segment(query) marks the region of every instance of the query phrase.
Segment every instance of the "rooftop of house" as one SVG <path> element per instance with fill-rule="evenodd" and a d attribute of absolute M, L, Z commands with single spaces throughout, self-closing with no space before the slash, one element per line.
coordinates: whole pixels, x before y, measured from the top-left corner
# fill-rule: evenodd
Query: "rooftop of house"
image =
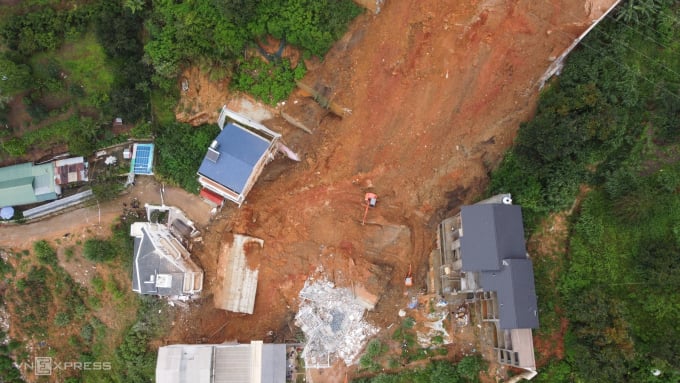
<path fill-rule="evenodd" d="M 60 160 L 54 162 L 55 172 L 55 182 L 60 185 L 65 185 L 69 183 L 75 182 L 88 181 L 88 176 L 86 167 L 86 163 L 83 157 L 75 157 L 71 158 Z"/>
<path fill-rule="evenodd" d="M 133 291 L 148 295 L 177 296 L 188 295 L 200 292 L 202 285 L 203 271 L 190 260 L 189 253 L 178 240 L 174 237 L 166 226 L 147 222 L 136 222 L 131 227 L 131 234 L 134 238 L 133 283 Z"/>
<path fill-rule="evenodd" d="M 502 260 L 512 258 L 521 259 L 526 258 L 526 249 L 521 211 L 521 207 L 517 205 L 497 204 L 476 204 L 478 205 L 462 206 L 461 211 L 461 222 L 463 235 L 460 240 L 462 258 L 463 270 L 469 271 L 499 270 Z"/>
<path fill-rule="evenodd" d="M 235 123 L 227 123 L 208 149 L 207 153 L 198 171 L 199 174 L 220 184 L 239 194 L 243 192 L 254 169 L 260 160 L 270 147 L 271 141 Z"/>
<path fill-rule="evenodd" d="M 39 165 L 34 165 L 30 162 L 16 165 L 0 168 L 0 206 L 17 206 L 30 204 L 52 200 L 57 198 L 57 191 L 54 176 L 54 165 L 50 163 Z"/>
<path fill-rule="evenodd" d="M 521 207 L 516 205 L 497 203 L 486 203 L 461 207 L 462 234 L 460 238 L 460 251 L 463 271 L 480 273 L 480 287 L 487 291 L 496 291 L 498 299 L 500 327 L 504 329 L 521 328 L 538 328 L 537 305 L 532 264 L 527 255 L 524 234 Z"/>
<path fill-rule="evenodd" d="M 505 259 L 499 271 L 485 271 L 480 273 L 480 284 L 485 291 L 496 291 L 499 309 L 499 324 L 501 329 L 538 328 L 537 299 L 535 290 L 533 269 L 530 259 Z"/>
<path fill-rule="evenodd" d="M 260 341 L 254 341 L 249 344 L 232 344 L 172 345 L 159 348 L 156 370 L 156 382 L 171 383 L 248 383 L 252 382 L 271 383 L 286 381 L 286 346 L 282 344 L 264 344 Z"/>

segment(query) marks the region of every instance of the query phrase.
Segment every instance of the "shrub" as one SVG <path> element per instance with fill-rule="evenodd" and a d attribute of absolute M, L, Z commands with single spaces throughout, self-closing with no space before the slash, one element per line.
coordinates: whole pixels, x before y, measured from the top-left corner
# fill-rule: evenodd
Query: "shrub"
<path fill-rule="evenodd" d="M 65 312 L 60 312 L 55 315 L 54 323 L 58 326 L 63 327 L 69 325 L 71 322 L 71 318 L 69 314 Z"/>
<path fill-rule="evenodd" d="M 74 254 L 74 247 L 72 246 L 70 246 L 66 248 L 64 252 L 66 257 L 66 260 L 69 261 L 71 260 Z"/>
<path fill-rule="evenodd" d="M 480 380 L 479 375 L 480 371 L 485 371 L 487 367 L 487 364 L 480 355 L 474 355 L 470 356 L 466 356 L 457 364 L 456 369 L 457 373 L 468 382 L 479 382 Z"/>
<path fill-rule="evenodd" d="M 82 327 L 80 334 L 83 339 L 88 342 L 92 340 L 94 335 L 94 329 L 92 325 L 88 323 Z"/>
<path fill-rule="evenodd" d="M 406 329 L 409 329 L 413 328 L 416 322 L 414 318 L 410 317 L 406 317 L 402 323 L 402 327 Z"/>
<path fill-rule="evenodd" d="M 96 262 L 102 262 L 109 261 L 115 258 L 117 254 L 117 248 L 109 241 L 100 239 L 92 238 L 85 241 L 83 248 L 83 254 L 86 259 Z"/>
<path fill-rule="evenodd" d="M 27 148 L 25 141 L 17 137 L 13 137 L 12 139 L 6 140 L 1 143 L 2 149 L 7 152 L 10 156 L 15 157 L 23 156 L 26 152 Z"/>
<path fill-rule="evenodd" d="M 272 105 L 287 98 L 290 93 L 296 86 L 295 81 L 300 79 L 304 76 L 306 69 L 302 61 L 298 65 L 295 69 L 291 69 L 291 63 L 287 60 L 275 60 L 271 62 L 266 62 L 256 56 L 239 65 L 237 74 L 231 84 L 234 89 L 250 93 L 260 100 Z"/>
<path fill-rule="evenodd" d="M 98 297 L 94 296 L 89 296 L 87 299 L 88 303 L 92 310 L 97 310 L 101 309 L 102 306 L 101 301 Z"/>
<path fill-rule="evenodd" d="M 198 193 L 199 185 L 197 180 L 196 171 L 199 167 L 210 143 L 219 133 L 219 128 L 215 124 L 193 127 L 187 124 L 173 123 L 162 127 L 156 141 L 158 158 L 156 170 L 159 174 L 192 193 Z"/>
<path fill-rule="evenodd" d="M 101 277 L 97 276 L 93 276 L 91 280 L 91 283 L 96 293 L 100 294 L 103 292 L 104 288 L 104 281 Z"/>
<path fill-rule="evenodd" d="M 443 339 L 442 335 L 436 335 L 431 339 L 431 343 L 435 345 L 438 345 L 443 344 Z"/>
<path fill-rule="evenodd" d="M 5 275 L 14 271 L 13 267 L 8 263 L 1 259 L 0 260 L 0 277 L 4 277 Z"/>
<path fill-rule="evenodd" d="M 39 240 L 41 241 L 34 242 L 33 247 L 38 261 L 44 264 L 53 265 L 57 265 L 57 255 L 55 250 L 50 246 L 48 242 L 44 240 Z"/>

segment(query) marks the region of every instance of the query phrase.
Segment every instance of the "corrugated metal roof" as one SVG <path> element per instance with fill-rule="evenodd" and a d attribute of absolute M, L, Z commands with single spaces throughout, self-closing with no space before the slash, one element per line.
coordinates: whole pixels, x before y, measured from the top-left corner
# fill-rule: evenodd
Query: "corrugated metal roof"
<path fill-rule="evenodd" d="M 243 191 L 256 165 L 269 148 L 271 142 L 262 137 L 257 135 L 238 125 L 229 122 L 216 138 L 218 145 L 219 156 L 213 161 L 206 155 L 199 169 L 198 173 L 238 193 Z"/>
<path fill-rule="evenodd" d="M 0 206 L 17 206 L 29 204 L 56 199 L 57 195 L 55 191 L 54 170 L 53 164 L 49 163 L 41 165 L 34 165 L 30 163 L 25 163 L 7 167 L 0 168 Z"/>
<path fill-rule="evenodd" d="M 159 348 L 156 370 L 156 383 L 211 383 L 212 363 L 212 346 L 198 345 L 172 345 Z"/>
<path fill-rule="evenodd" d="M 253 382 L 266 383 L 284 383 L 286 376 L 286 352 L 284 344 L 264 344 L 260 341 L 254 341 L 249 344 L 185 345 L 172 345 L 159 348 L 156 370 L 156 383 L 249 383 Z"/>
<path fill-rule="evenodd" d="M 249 243 L 258 243 L 261 247 L 264 243 L 262 239 L 236 234 L 234 234 L 231 244 L 224 246 L 218 260 L 218 270 L 217 287 L 214 296 L 215 307 L 228 311 L 252 314 L 254 309 L 257 289 L 259 270 L 250 270 L 246 257 L 245 246 Z"/>
<path fill-rule="evenodd" d="M 251 345 L 247 344 L 235 345 L 215 346 L 214 358 L 213 362 L 214 370 L 214 383 L 249 383 L 251 380 Z"/>
<path fill-rule="evenodd" d="M 285 381 L 286 371 L 286 346 L 283 344 L 262 344 L 262 368 L 261 383 L 280 383 Z"/>
<path fill-rule="evenodd" d="M 63 185 L 74 182 L 84 181 L 88 180 L 87 172 L 85 170 L 85 163 L 83 157 L 75 157 L 56 161 L 54 163 L 56 179 L 57 184 Z"/>

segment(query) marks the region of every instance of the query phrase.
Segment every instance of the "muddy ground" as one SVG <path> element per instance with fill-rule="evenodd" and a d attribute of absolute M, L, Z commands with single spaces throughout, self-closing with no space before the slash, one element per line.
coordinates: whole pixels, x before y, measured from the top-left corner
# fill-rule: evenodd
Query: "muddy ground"
<path fill-rule="evenodd" d="M 410 263 L 414 268 L 416 289 L 425 288 L 428 253 L 435 247 L 435 227 L 441 219 L 451 214 L 461 203 L 473 202 L 486 188 L 489 171 L 496 166 L 511 143 L 521 122 L 530 118 L 539 95 L 538 80 L 554 59 L 614 1 L 459 1 L 388 1 L 379 15 L 367 14 L 359 17 L 344 38 L 337 43 L 322 63 L 313 67 L 303 81 L 315 87 L 335 103 L 352 111 L 341 118 L 325 112 L 300 93 L 293 94 L 282 108 L 314 130 L 311 136 L 275 117 L 266 124 L 284 134 L 285 141 L 304 158 L 299 164 L 280 158 L 270 164 L 241 209 L 228 208 L 217 217 L 203 245 L 195 254 L 206 269 L 207 282 L 204 301 L 186 313 L 165 342 L 214 342 L 257 339 L 279 342 L 294 336 L 293 320 L 298 294 L 307 276 L 320 264 L 345 276 L 353 273 L 353 259 L 363 259 L 390 272 L 389 281 L 375 310 L 367 315 L 370 322 L 385 327 L 397 320 L 396 311 L 405 305 L 403 281 Z M 254 315 L 228 313 L 212 308 L 210 295 L 221 239 L 233 232 L 265 239 L 264 248 L 255 264 L 259 264 L 259 284 Z M 363 195 L 369 190 L 380 196 L 377 207 L 369 211 L 368 225 L 361 225 Z M 204 104 L 210 113 L 224 103 L 204 88 L 191 105 Z M 338 381 L 345 371 L 326 371 L 317 381 Z M 215 87 L 227 99 L 227 87 Z"/>

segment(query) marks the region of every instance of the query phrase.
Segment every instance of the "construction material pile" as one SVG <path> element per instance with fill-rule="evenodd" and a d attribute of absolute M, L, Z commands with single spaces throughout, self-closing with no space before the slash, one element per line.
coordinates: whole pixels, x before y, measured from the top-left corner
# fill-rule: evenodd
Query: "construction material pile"
<path fill-rule="evenodd" d="M 326 280 L 308 280 L 299 294 L 301 302 L 296 318 L 296 325 L 302 329 L 307 340 L 302 356 L 307 368 L 323 368 L 330 367 L 337 358 L 342 359 L 347 365 L 351 364 L 363 348 L 369 337 L 377 333 L 378 329 L 363 320 L 365 309 L 355 298 L 351 290 L 347 288 L 336 288 L 334 284 Z"/>

